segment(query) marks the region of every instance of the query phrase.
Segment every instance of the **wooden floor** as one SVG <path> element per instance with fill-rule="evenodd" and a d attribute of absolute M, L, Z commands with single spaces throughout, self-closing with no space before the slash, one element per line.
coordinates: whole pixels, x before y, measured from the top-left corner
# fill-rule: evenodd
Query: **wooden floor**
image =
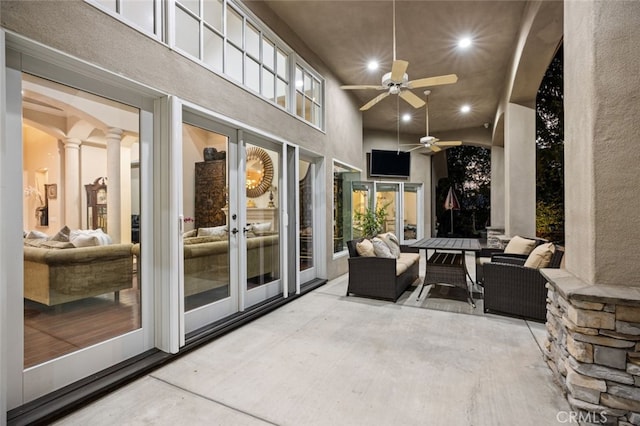
<path fill-rule="evenodd" d="M 51 307 L 24 299 L 24 368 L 30 367 L 95 344 L 139 328 L 141 324 L 140 296 L 138 286 L 134 285 L 132 289 L 122 290 L 120 294 L 119 302 L 115 302 L 113 293 L 106 294 L 101 296 L 88 298 Z"/>

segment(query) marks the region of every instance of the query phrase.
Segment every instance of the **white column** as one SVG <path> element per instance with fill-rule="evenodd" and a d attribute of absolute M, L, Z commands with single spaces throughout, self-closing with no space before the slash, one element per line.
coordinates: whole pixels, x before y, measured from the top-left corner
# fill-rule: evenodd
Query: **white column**
<path fill-rule="evenodd" d="M 504 166 L 505 198 L 505 232 L 507 236 L 535 236 L 536 200 L 536 156 L 535 133 L 535 109 L 511 103 L 506 107 L 505 116 Z"/>
<path fill-rule="evenodd" d="M 80 149 L 81 141 L 77 138 L 68 138 L 63 141 L 64 145 L 64 163 L 65 167 L 64 186 L 64 193 L 62 194 L 64 198 L 64 208 L 65 216 L 62 223 L 72 229 L 77 229 L 81 228 L 81 221 L 83 205 L 82 200 L 82 187 L 80 181 Z"/>
<path fill-rule="evenodd" d="M 107 232 L 115 244 L 121 242 L 121 167 L 121 145 L 123 130 L 115 128 L 109 128 L 106 136 L 107 150 Z"/>

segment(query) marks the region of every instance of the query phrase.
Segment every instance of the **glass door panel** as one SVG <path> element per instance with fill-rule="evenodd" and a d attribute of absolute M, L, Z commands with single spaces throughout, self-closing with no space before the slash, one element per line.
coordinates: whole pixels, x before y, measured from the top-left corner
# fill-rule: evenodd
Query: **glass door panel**
<path fill-rule="evenodd" d="M 352 196 L 351 194 L 353 210 L 353 238 L 359 238 L 364 236 L 361 223 L 357 221 L 358 214 L 364 214 L 367 209 L 372 209 L 373 196 L 372 198 L 373 188 L 373 182 L 352 182 L 351 188 Z"/>
<path fill-rule="evenodd" d="M 403 184 L 403 230 L 402 241 L 407 242 L 411 242 L 417 240 L 419 237 L 419 228 L 421 228 L 419 201 L 419 191 L 421 187 L 419 184 L 407 184 Z"/>
<path fill-rule="evenodd" d="M 141 328 L 141 294 L 137 256 L 141 250 L 131 225 L 139 222 L 140 205 L 138 181 L 132 174 L 132 163 L 139 164 L 139 133 L 140 113 L 138 109 L 53 82 L 23 74 L 22 116 L 29 117 L 23 123 L 23 224 L 17 224 L 25 230 L 24 254 L 24 369 L 36 366 Z M 66 114 L 75 117 L 74 127 L 70 128 L 60 150 L 59 131 L 51 117 Z M 93 128 L 94 122 L 110 119 L 103 128 Z M 85 126 L 92 126 L 94 132 L 87 132 Z M 89 133 L 92 139 L 84 142 Z M 99 185 L 97 192 L 90 189 Z M 85 105 L 80 111 L 76 105 Z M 82 129 L 82 139 L 77 130 Z"/>
<path fill-rule="evenodd" d="M 397 214 L 399 201 L 398 199 L 399 189 L 399 185 L 394 183 L 380 183 L 376 182 L 375 186 L 376 196 L 376 201 L 375 203 L 376 209 L 384 208 L 386 213 L 386 218 L 384 223 L 382 232 L 391 232 L 398 235 L 399 228 L 398 224 L 399 218 Z"/>
<path fill-rule="evenodd" d="M 314 164 L 304 160 L 299 160 L 299 221 L 300 231 L 299 236 L 300 242 L 299 269 L 301 271 L 309 270 L 314 267 L 314 242 L 313 238 L 314 232 L 314 172 Z"/>
<path fill-rule="evenodd" d="M 208 130 L 184 123 L 182 130 L 183 160 L 183 212 L 184 222 L 183 245 L 184 300 L 186 312 L 230 297 L 230 279 L 229 230 L 227 225 L 228 201 L 228 161 L 227 156 L 229 141 L 227 136 Z"/>
<path fill-rule="evenodd" d="M 243 231 L 245 247 L 246 277 L 246 290 L 245 307 L 249 307 L 276 295 L 282 293 L 280 263 L 280 210 L 279 206 L 278 189 L 281 176 L 281 154 L 276 147 L 267 147 L 248 137 L 251 143 L 246 143 L 245 177 L 246 193 L 245 224 Z"/>

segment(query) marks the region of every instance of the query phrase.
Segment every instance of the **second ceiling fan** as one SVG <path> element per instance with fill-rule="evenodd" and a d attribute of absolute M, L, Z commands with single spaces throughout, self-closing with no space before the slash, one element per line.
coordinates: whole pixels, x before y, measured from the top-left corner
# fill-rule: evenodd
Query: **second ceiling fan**
<path fill-rule="evenodd" d="M 423 78 L 409 81 L 406 71 L 409 65 L 408 61 L 396 59 L 396 23 L 395 0 L 393 0 L 393 62 L 391 71 L 383 75 L 382 80 L 380 85 L 343 85 L 340 89 L 351 90 L 367 89 L 372 90 L 386 90 L 372 99 L 360 108 L 361 112 L 367 110 L 391 94 L 397 95 L 415 108 L 419 108 L 425 105 L 425 102 L 419 97 L 408 89 L 414 89 L 456 83 L 457 81 L 457 75 L 453 74 Z"/>
<path fill-rule="evenodd" d="M 425 93 L 425 102 L 424 100 L 426 115 L 426 122 L 425 126 L 426 130 L 426 136 L 420 138 L 419 144 L 403 144 L 398 146 L 413 146 L 413 148 L 409 149 L 408 152 L 423 148 L 427 149 L 434 153 L 442 150 L 441 147 L 456 146 L 462 145 L 462 141 L 440 141 L 439 139 L 429 135 L 429 120 L 428 97 L 431 92 L 427 90 L 423 93 Z"/>

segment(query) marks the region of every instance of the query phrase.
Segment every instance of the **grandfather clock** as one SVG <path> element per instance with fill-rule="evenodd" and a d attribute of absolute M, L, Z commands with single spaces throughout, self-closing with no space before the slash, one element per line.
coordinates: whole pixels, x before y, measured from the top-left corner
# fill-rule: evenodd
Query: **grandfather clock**
<path fill-rule="evenodd" d="M 101 228 L 106 234 L 107 230 L 107 192 L 106 177 L 99 177 L 91 184 L 85 185 L 87 196 L 87 226 L 93 229 Z"/>

